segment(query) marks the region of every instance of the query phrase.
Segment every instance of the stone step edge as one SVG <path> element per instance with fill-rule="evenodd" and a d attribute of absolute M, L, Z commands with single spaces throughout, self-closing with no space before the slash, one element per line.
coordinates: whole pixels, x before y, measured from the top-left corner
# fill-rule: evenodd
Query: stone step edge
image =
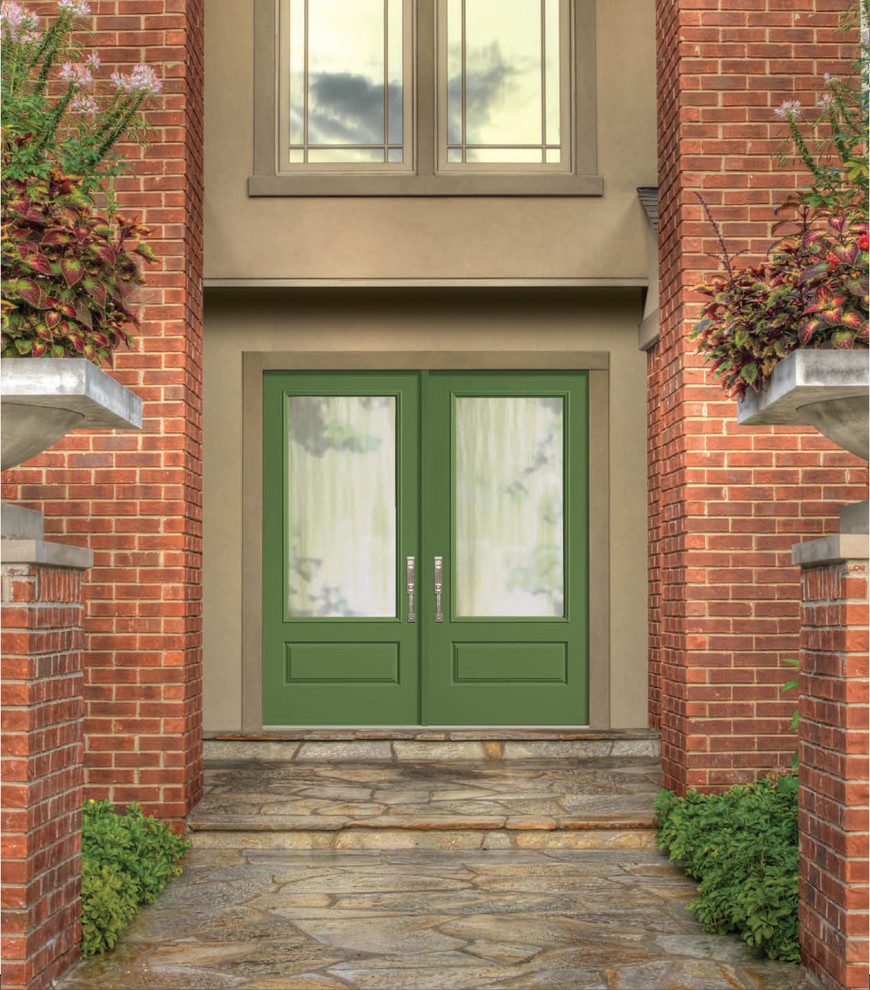
<path fill-rule="evenodd" d="M 255 731 L 203 730 L 203 741 L 273 742 L 286 741 L 488 741 L 591 741 L 614 740 L 659 740 L 660 732 L 649 729 L 592 729 L 580 726 L 493 726 L 471 727 L 403 726 L 366 726 L 362 727 L 303 727 Z"/>
<path fill-rule="evenodd" d="M 216 831 L 188 831 L 193 848 L 331 850 L 400 849 L 468 850 L 601 849 L 658 849 L 655 829 L 650 828 L 637 829 L 537 830 L 477 830 L 429 831 L 400 829 L 274 832 Z"/>
<path fill-rule="evenodd" d="M 213 739 L 204 741 L 203 754 L 207 761 L 232 761 L 321 762 L 334 760 L 388 762 L 399 761 L 474 761 L 483 762 L 520 759 L 596 758 L 616 757 L 657 758 L 661 754 L 658 737 L 632 739 L 516 740 L 378 740 L 335 741 L 315 740 L 233 740 Z"/>
<path fill-rule="evenodd" d="M 539 818 L 475 818 L 461 819 L 441 817 L 419 818 L 340 819 L 331 821 L 322 817 L 295 817 L 264 816 L 260 818 L 213 815 L 188 818 L 187 827 L 191 832 L 213 831 L 255 833 L 298 832 L 314 832 L 329 833 L 354 830 L 367 831 L 548 831 L 596 831 L 657 829 L 657 824 L 653 816 L 631 819 L 607 820 L 571 819 L 543 820 Z"/>

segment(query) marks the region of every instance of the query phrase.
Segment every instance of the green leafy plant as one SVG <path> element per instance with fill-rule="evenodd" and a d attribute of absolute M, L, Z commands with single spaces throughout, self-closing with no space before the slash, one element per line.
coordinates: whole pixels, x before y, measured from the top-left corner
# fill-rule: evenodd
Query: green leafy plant
<path fill-rule="evenodd" d="M 2 269 L 2 292 L 4 316 L 0 357 L 61 357 L 82 355 L 97 364 L 108 361 L 112 351 L 122 344 L 132 345 L 130 330 L 139 323 L 130 305 L 133 289 L 144 281 L 139 266 L 140 259 L 153 260 L 153 252 L 142 240 L 148 230 L 134 220 L 106 216 L 81 197 L 77 179 L 53 174 L 47 179 L 7 180 L 8 198 L 3 210 Z"/>
<path fill-rule="evenodd" d="M 3 43 L 2 86 L 2 155 L 4 175 L 11 179 L 48 178 L 54 172 L 78 176 L 85 191 L 105 190 L 107 178 L 119 173 L 125 164 L 113 149 L 122 138 L 145 138 L 138 114 L 143 103 L 162 89 L 160 80 L 149 66 L 136 65 L 130 74 L 112 73 L 103 89 L 98 88 L 97 76 L 101 63 L 97 53 L 85 53 L 75 31 L 78 21 L 92 13 L 85 0 L 59 0 L 56 16 L 46 25 L 41 25 L 39 17 L 22 4 L 8 1 L 0 4 L 0 35 Z"/>
<path fill-rule="evenodd" d="M 38 16 L 17 2 L 0 3 L 0 36 L 3 42 L 2 79 L 2 139 L 0 156 L 4 177 L 2 189 L 2 335 L 0 357 L 61 357 L 82 355 L 96 364 L 107 363 L 116 347 L 132 344 L 131 332 L 138 324 L 130 303 L 134 287 L 142 282 L 141 263 L 155 258 L 143 240 L 149 231 L 137 221 L 116 215 L 112 181 L 125 164 L 114 150 L 119 140 L 142 135 L 139 115 L 143 102 L 162 87 L 152 69 L 138 64 L 129 75 L 113 72 L 107 91 L 97 92 L 95 75 L 101 64 L 96 52 L 84 57 L 74 29 L 76 20 L 91 13 L 85 0 L 59 0 L 57 16 L 42 28 Z"/>
<path fill-rule="evenodd" d="M 780 690 L 784 694 L 799 687 L 799 678 L 795 677 L 787 681 Z M 791 717 L 790 726 L 793 732 L 798 732 L 800 718 L 798 709 L 795 709 Z M 800 665 L 799 660 L 794 658 L 784 658 L 782 662 L 794 668 L 798 672 Z M 792 757 L 791 765 L 793 770 L 797 770 L 799 763 L 799 754 L 796 750 Z"/>
<path fill-rule="evenodd" d="M 726 273 L 713 276 L 695 288 L 709 299 L 689 337 L 710 362 L 713 374 L 735 395 L 742 398 L 748 389 L 759 392 L 777 363 L 799 347 L 867 348 L 870 337 L 868 329 L 868 221 L 854 209 L 835 215 L 819 209 L 789 204 L 797 212 L 793 220 L 783 220 L 776 229 L 791 228 L 775 241 L 764 264 L 739 268 L 705 202 L 700 198 L 704 211 L 717 232 L 721 253 L 716 256 Z"/>
<path fill-rule="evenodd" d="M 740 255 L 729 252 L 722 231 L 702 197 L 698 196 L 704 213 L 714 228 L 721 249 L 714 255 L 723 271 L 708 277 L 695 287 L 707 300 L 690 336 L 726 390 L 741 399 L 748 390 L 760 392 L 777 364 L 797 348 L 867 348 L 870 341 L 868 326 L 868 143 L 868 95 L 870 84 L 866 25 L 870 10 L 870 0 L 860 0 L 840 27 L 853 30 L 863 15 L 858 57 L 847 80 L 825 76 L 824 90 L 812 111 L 805 110 L 798 100 L 786 101 L 774 112 L 786 125 L 794 154 L 807 170 L 808 183 L 780 206 L 772 244 L 763 263 L 741 267 L 736 264 Z"/>
<path fill-rule="evenodd" d="M 116 813 L 110 802 L 89 800 L 84 804 L 82 828 L 82 956 L 105 952 L 113 947 L 119 935 L 142 905 L 153 903 L 171 878 L 181 873 L 180 859 L 185 855 L 191 843 L 172 832 L 168 824 L 143 815 L 140 807 L 134 803 L 128 806 L 125 814 Z"/>
<path fill-rule="evenodd" d="M 771 958 L 794 963 L 799 962 L 798 929 L 798 781 L 795 773 L 768 776 L 748 786 L 736 786 L 722 794 L 702 795 L 691 789 L 683 798 L 663 789 L 656 799 L 655 809 L 659 824 L 658 845 L 668 850 L 670 860 L 683 862 L 686 872 L 699 881 L 697 897 L 688 905 L 709 932 L 734 932 Z"/>
<path fill-rule="evenodd" d="M 786 101 L 774 112 L 786 125 L 792 150 L 810 174 L 809 184 L 800 192 L 800 201 L 811 208 L 823 208 L 833 214 L 857 206 L 865 217 L 870 211 L 870 179 L 868 175 L 868 113 L 870 109 L 870 90 L 868 83 L 870 0 L 857 0 L 842 18 L 839 30 L 859 33 L 858 57 L 851 63 L 851 77 L 845 79 L 825 74 L 824 85 L 813 110 L 804 109 L 798 100 Z"/>

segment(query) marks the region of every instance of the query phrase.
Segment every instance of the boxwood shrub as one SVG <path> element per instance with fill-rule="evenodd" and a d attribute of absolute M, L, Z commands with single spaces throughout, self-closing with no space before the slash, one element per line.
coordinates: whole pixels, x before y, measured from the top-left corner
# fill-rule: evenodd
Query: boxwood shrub
<path fill-rule="evenodd" d="M 84 803 L 82 827 L 82 957 L 109 950 L 143 904 L 151 904 L 162 891 L 171 877 L 181 873 L 179 862 L 189 847 L 189 841 L 173 833 L 168 824 L 144 815 L 138 804 L 131 803 L 124 813 L 117 813 L 109 802 L 89 800 Z"/>
<path fill-rule="evenodd" d="M 759 947 L 769 958 L 799 963 L 798 930 L 798 781 L 796 772 L 767 777 L 747 786 L 736 786 L 722 794 L 702 795 L 691 789 L 683 799 L 664 789 L 658 796 L 655 807 L 659 823 L 658 844 L 668 850 L 670 861 L 682 861 L 688 874 L 699 881 L 697 897 L 688 905 L 709 932 L 737 932 L 749 945 Z"/>

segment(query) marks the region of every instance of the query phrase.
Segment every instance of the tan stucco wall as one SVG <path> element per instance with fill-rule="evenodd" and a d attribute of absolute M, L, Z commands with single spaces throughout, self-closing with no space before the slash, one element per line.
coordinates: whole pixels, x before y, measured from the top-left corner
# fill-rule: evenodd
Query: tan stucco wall
<path fill-rule="evenodd" d="M 617 728 L 646 727 L 646 357 L 637 350 L 637 327 L 642 315 L 641 290 L 517 290 L 252 290 L 207 290 L 206 297 L 204 367 L 204 725 L 210 730 L 240 730 L 242 703 L 242 352 L 336 352 L 339 367 L 341 352 L 475 351 L 480 352 L 609 352 L 610 594 L 611 693 L 610 724 Z"/>
<path fill-rule="evenodd" d="M 597 101 L 598 173 L 605 179 L 603 197 L 549 198 L 311 198 L 248 198 L 245 184 L 253 169 L 253 0 L 206 0 L 205 271 L 206 279 L 443 278 L 584 278 L 612 284 L 614 279 L 645 279 L 647 271 L 644 213 L 637 199 L 636 187 L 656 185 L 654 0 L 597 0 Z"/>

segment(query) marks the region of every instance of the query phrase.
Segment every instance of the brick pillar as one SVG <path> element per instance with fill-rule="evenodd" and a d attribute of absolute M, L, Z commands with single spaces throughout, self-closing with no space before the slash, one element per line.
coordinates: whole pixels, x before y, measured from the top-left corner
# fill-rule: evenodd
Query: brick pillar
<path fill-rule="evenodd" d="M 10 561 L 12 542 L 4 540 L 4 562 L 2 566 L 2 838 L 2 959 L 3 987 L 44 989 L 78 957 L 80 937 L 81 806 L 83 790 L 82 679 L 82 569 Z M 76 548 L 60 548 L 61 556 L 80 555 L 89 553 Z"/>
<path fill-rule="evenodd" d="M 868 761 L 870 757 L 868 730 L 868 583 L 867 536 L 847 535 L 795 546 L 796 559 L 804 561 L 802 575 L 800 770 L 800 934 L 803 963 L 831 990 L 867 987 L 868 960 Z M 823 544 L 824 553 L 810 550 Z"/>
<path fill-rule="evenodd" d="M 749 251 L 746 261 L 765 255 L 774 211 L 786 192 L 805 180 L 798 164 L 783 169 L 772 159 L 787 135 L 772 111 L 784 100 L 796 98 L 810 107 L 824 71 L 842 75 L 855 52 L 854 39 L 835 30 L 848 0 L 657 0 L 660 215 L 660 338 L 649 357 L 651 682 L 652 725 L 661 729 L 665 786 L 682 792 L 690 785 L 709 790 L 752 779 L 771 767 L 787 764 L 793 744 L 788 732 L 789 704 L 779 693 L 789 671 L 779 662 L 799 651 L 800 573 L 790 560 L 794 539 L 835 532 L 840 505 L 865 497 L 866 465 L 818 435 L 795 428 L 738 428 L 734 407 L 687 339 L 701 300 L 690 288 L 716 266 L 717 243 L 694 194 L 699 191 L 721 223 L 732 252 Z"/>
<path fill-rule="evenodd" d="M 92 548 L 95 562 L 85 587 L 85 765 L 89 796 L 125 803 L 138 800 L 149 813 L 180 820 L 201 794 L 201 347 L 203 52 L 203 0 L 90 0 L 93 15 L 86 19 L 81 42 L 103 59 L 98 76 L 106 80 L 114 68 L 128 74 L 137 61 L 155 67 L 165 91 L 145 117 L 150 128 L 148 148 L 124 147 L 131 168 L 116 184 L 121 215 L 138 216 L 149 228 L 158 264 L 146 267 L 146 284 L 137 297 L 141 328 L 135 350 L 116 353 L 112 375 L 144 400 L 142 434 L 72 434 L 39 457 L 5 475 L 4 498 L 43 509 L 46 533 L 64 542 Z M 52 17 L 56 4 L 33 5 L 41 15 Z"/>

